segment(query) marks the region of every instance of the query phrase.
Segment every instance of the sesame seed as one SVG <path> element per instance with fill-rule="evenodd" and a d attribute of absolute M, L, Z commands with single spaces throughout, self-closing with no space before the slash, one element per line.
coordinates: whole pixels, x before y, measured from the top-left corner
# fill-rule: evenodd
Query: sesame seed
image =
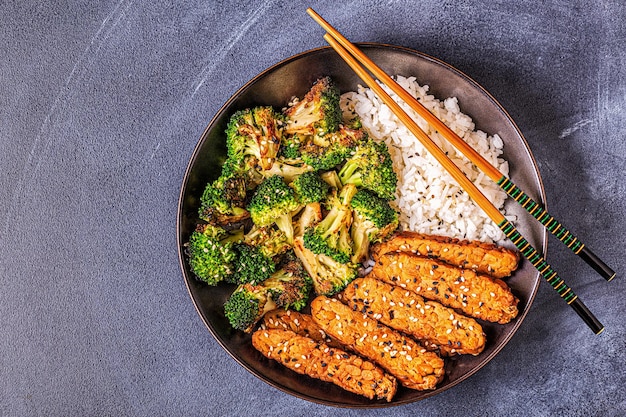
<path fill-rule="evenodd" d="M 446 334 L 450 334 L 452 331 L 452 329 L 447 329 L 446 332 Z"/>
<path fill-rule="evenodd" d="M 493 297 L 495 297 L 495 293 L 491 292 L 490 291 L 490 296 Z"/>
<path fill-rule="evenodd" d="M 411 357 L 413 356 L 407 355 L 406 358 L 408 361 L 412 361 L 413 358 Z"/>

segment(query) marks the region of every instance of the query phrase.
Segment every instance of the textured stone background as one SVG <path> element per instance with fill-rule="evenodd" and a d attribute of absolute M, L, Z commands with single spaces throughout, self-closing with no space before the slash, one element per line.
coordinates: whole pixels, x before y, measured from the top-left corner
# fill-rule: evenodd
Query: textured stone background
<path fill-rule="evenodd" d="M 130 0 L 28 2 L 4 0 L 0 3 L 0 324 L 0 416 L 116 415 L 219 416 L 263 415 L 312 416 L 338 415 L 449 416 L 620 416 L 626 414 L 626 346 L 624 261 L 626 121 L 626 5 L 620 1 L 505 0 L 312 2 L 254 1 L 235 2 Z M 176 206 L 183 173 L 196 141 L 215 112 L 245 82 L 278 60 L 324 44 L 319 28 L 304 12 L 310 5 L 354 41 L 384 42 L 414 48 L 449 62 L 479 82 L 503 104 L 525 135 L 540 167 L 551 211 L 619 272 L 617 278 L 609 284 L 550 237 L 548 259 L 607 327 L 603 334 L 595 337 L 545 283 L 541 286 L 531 312 L 507 347 L 479 373 L 445 393 L 414 404 L 371 412 L 329 408 L 290 397 L 255 378 L 232 360 L 207 331 L 190 301 L 178 265 L 175 235 Z"/>

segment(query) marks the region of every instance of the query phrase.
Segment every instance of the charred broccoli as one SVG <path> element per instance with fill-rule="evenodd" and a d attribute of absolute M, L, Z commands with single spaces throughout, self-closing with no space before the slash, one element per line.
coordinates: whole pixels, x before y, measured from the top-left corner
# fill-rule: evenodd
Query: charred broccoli
<path fill-rule="evenodd" d="M 285 252 L 291 248 L 291 245 L 288 240 L 286 234 L 275 225 L 271 225 L 262 227 L 253 226 L 249 232 L 243 237 L 243 243 L 258 248 L 264 256 L 272 258 Z"/>
<path fill-rule="evenodd" d="M 267 178 L 271 177 L 276 175 L 281 177 L 288 183 L 289 183 L 298 176 L 304 173 L 308 172 L 313 171 L 312 167 L 302 162 L 292 161 L 288 161 L 281 158 L 275 160 L 271 168 L 262 172 L 263 175 Z"/>
<path fill-rule="evenodd" d="M 242 242 L 237 244 L 235 248 L 238 254 L 234 270 L 232 276 L 227 281 L 238 284 L 244 284 L 246 283 L 257 284 L 269 278 L 271 274 L 275 272 L 277 262 L 280 256 L 291 249 L 291 244 L 288 242 L 286 234 L 275 225 L 260 227 L 254 226 L 243 238 Z"/>
<path fill-rule="evenodd" d="M 357 191 L 356 185 L 348 184 L 341 189 L 337 197 L 335 188 L 326 203 L 328 212 L 324 218 L 314 226 L 305 231 L 303 238 L 304 246 L 315 254 L 323 254 L 328 256 L 334 260 L 341 263 L 349 263 L 353 252 L 353 244 L 350 235 L 350 228 L 352 221 L 352 211 L 350 205 L 350 201 Z"/>
<path fill-rule="evenodd" d="M 298 259 L 292 256 L 285 262 L 280 264 L 278 269 L 266 280 L 257 285 L 245 284 L 239 285 L 226 302 L 224 306 L 225 314 L 233 328 L 247 332 L 252 331 L 255 325 L 266 312 L 279 308 L 300 310 L 306 305 L 312 284 L 311 279 Z"/>
<path fill-rule="evenodd" d="M 237 253 L 237 261 L 234 265 L 232 274 L 226 278 L 226 281 L 237 284 L 243 284 L 248 283 L 253 284 L 257 284 L 267 279 L 271 274 L 275 272 L 276 266 L 273 258 L 264 254 L 260 247 L 248 245 L 249 244 L 241 243 L 236 245 L 234 249 Z"/>
<path fill-rule="evenodd" d="M 235 244 L 243 239 L 243 229 L 228 231 L 221 227 L 208 224 L 200 224 L 192 234 L 189 241 L 186 246 L 191 270 L 198 278 L 210 285 L 216 285 L 220 282 L 225 280 L 234 271 L 234 263 L 237 257 L 237 252 L 234 248 Z"/>
<path fill-rule="evenodd" d="M 241 110 L 231 116 L 226 131 L 228 157 L 238 161 L 250 157 L 254 158 L 259 170 L 266 170 L 271 168 L 280 150 L 282 133 L 283 117 L 270 106 L 259 106 L 252 108 Z"/>
<path fill-rule="evenodd" d="M 325 77 L 316 81 L 304 97 L 300 100 L 296 100 L 282 112 L 286 117 L 285 133 L 292 135 L 297 134 L 322 136 L 328 133 L 336 131 L 342 118 L 342 113 L 339 105 L 340 99 L 340 92 L 329 77 Z"/>
<path fill-rule="evenodd" d="M 337 131 L 329 133 L 323 136 L 318 136 L 312 137 L 309 141 L 302 143 L 299 149 L 302 160 L 316 170 L 329 170 L 334 168 L 343 162 L 353 154 L 359 145 L 365 141 L 367 136 L 364 130 L 356 130 L 340 125 Z"/>
<path fill-rule="evenodd" d="M 353 280 L 357 277 L 358 271 L 355 265 L 351 263 L 341 263 L 324 254 L 316 254 L 306 248 L 302 237 L 297 237 L 294 242 L 294 250 L 301 262 L 313 281 L 313 287 L 317 295 L 325 295 L 330 296 L 342 290 Z"/>
<path fill-rule="evenodd" d="M 258 226 L 267 226 L 275 223 L 286 235 L 289 242 L 293 242 L 293 230 L 292 217 L 293 213 L 299 206 L 294 190 L 288 185 L 281 176 L 275 175 L 264 180 L 256 189 L 247 207 L 250 213 L 254 224 Z"/>
<path fill-rule="evenodd" d="M 338 174 L 342 184 L 354 184 L 360 187 L 366 188 L 374 192 L 380 197 L 389 200 L 393 199 L 395 195 L 397 183 L 397 176 L 393 168 L 393 163 L 386 144 L 369 139 L 358 148 L 352 157 L 348 159 Z"/>
<path fill-rule="evenodd" d="M 231 160 L 227 160 L 223 166 L 221 174 L 216 180 L 206 186 L 200 200 L 199 217 L 204 220 L 212 224 L 219 225 L 226 225 L 239 222 L 249 217 L 249 212 L 245 209 L 247 193 L 249 185 L 246 177 L 244 171 L 238 169 L 235 163 Z"/>
<path fill-rule="evenodd" d="M 294 191 L 298 202 L 303 205 L 319 202 L 323 200 L 327 197 L 330 187 L 320 176 L 317 172 L 307 172 L 300 175 L 293 180 L 290 185 Z"/>
<path fill-rule="evenodd" d="M 351 235 L 354 245 L 354 252 L 352 258 L 352 262 L 361 263 L 367 259 L 370 243 L 381 241 L 397 229 L 399 222 L 399 217 L 398 212 L 391 207 L 388 201 L 365 189 L 360 189 L 353 197 L 350 203 L 353 210 L 353 222 L 351 228 Z"/>

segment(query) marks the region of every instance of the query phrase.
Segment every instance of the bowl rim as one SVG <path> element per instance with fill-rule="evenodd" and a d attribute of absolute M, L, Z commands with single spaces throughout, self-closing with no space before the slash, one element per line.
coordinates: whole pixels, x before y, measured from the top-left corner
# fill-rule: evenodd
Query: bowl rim
<path fill-rule="evenodd" d="M 214 327 L 205 317 L 198 304 L 190 284 L 190 277 L 186 268 L 184 248 L 185 241 L 181 232 L 184 201 L 189 177 L 204 143 L 204 139 L 217 121 L 229 106 L 233 102 L 260 79 L 279 68 L 304 57 L 331 50 L 331 46 L 322 46 L 303 51 L 288 57 L 264 69 L 237 89 L 216 111 L 200 135 L 189 158 L 182 180 L 178 200 L 176 219 L 176 238 L 179 263 L 187 291 L 200 318 L 219 345 L 244 369 L 269 385 L 285 393 L 310 402 L 334 407 L 362 409 L 391 407 L 415 403 L 449 390 L 474 375 L 497 355 L 517 332 L 531 308 L 542 280 L 537 271 L 535 281 L 538 281 L 532 292 L 528 294 L 528 307 L 516 318 L 516 322 L 507 335 L 499 343 L 499 348 L 482 357 L 480 362 L 465 374 L 441 389 L 425 392 L 418 398 L 387 402 L 373 402 L 369 404 L 349 404 L 326 400 L 295 391 L 251 368 L 233 353 L 226 344 L 218 335 Z M 497 99 L 480 84 L 467 74 L 447 62 L 428 54 L 408 47 L 378 42 L 361 42 L 355 44 L 360 47 L 395 50 L 430 61 L 461 77 L 488 98 L 509 122 L 521 141 L 536 177 L 539 188 L 535 190 L 538 194 L 537 201 L 547 209 L 545 189 L 537 162 L 525 137 L 513 119 Z M 546 256 L 548 243 L 548 232 L 543 228 L 540 236 L 542 253 Z"/>

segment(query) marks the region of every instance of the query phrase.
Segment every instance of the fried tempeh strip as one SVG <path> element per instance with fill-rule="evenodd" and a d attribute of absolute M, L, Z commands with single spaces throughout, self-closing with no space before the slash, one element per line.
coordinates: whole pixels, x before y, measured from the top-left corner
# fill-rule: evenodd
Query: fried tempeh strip
<path fill-rule="evenodd" d="M 427 299 L 438 301 L 442 304 L 457 310 L 468 316 L 502 324 L 509 322 L 518 315 L 518 300 L 504 281 L 484 275 L 478 274 L 471 270 L 454 267 L 446 263 L 405 252 L 395 252 L 382 255 L 372 269 L 371 273 L 374 277 L 386 282 L 412 291 Z"/>
<path fill-rule="evenodd" d="M 464 240 L 448 237 L 423 234 L 409 231 L 404 231 L 396 234 L 386 241 L 373 245 L 372 250 L 372 257 L 376 260 L 386 253 L 404 251 L 432 258 L 436 258 L 456 266 L 472 270 L 498 278 L 503 278 L 509 276 L 518 267 L 520 256 L 518 252 L 489 243 Z"/>
<path fill-rule="evenodd" d="M 333 348 L 307 337 L 298 335 L 289 330 L 269 329 L 261 329 L 252 334 L 252 344 L 260 352 L 267 357 L 277 361 L 294 371 L 326 382 L 330 382 L 346 390 L 366 397 L 370 399 L 385 399 L 390 402 L 397 390 L 397 380 L 392 376 L 387 374 L 373 363 L 339 349 Z"/>
<path fill-rule="evenodd" d="M 367 314 L 371 317 L 392 328 L 411 335 L 422 342 L 429 349 L 435 349 L 443 356 L 451 356 L 457 354 L 469 354 L 476 355 L 482 352 L 485 346 L 486 338 L 481 326 L 476 320 L 457 313 L 452 309 L 444 306 L 437 302 L 426 300 L 413 292 L 403 288 L 383 282 L 371 277 L 364 277 L 356 280 L 347 286 L 341 295 L 342 301 L 355 310 Z"/>
<path fill-rule="evenodd" d="M 363 314 L 354 311 L 349 307 L 336 299 L 318 295 L 311 303 L 311 311 L 314 319 L 322 329 L 353 351 L 371 360 L 396 377 L 401 384 L 408 388 L 419 390 L 434 389 L 444 376 L 444 362 L 436 353 L 428 351 L 412 339 L 394 330 Z"/>
<path fill-rule="evenodd" d="M 261 327 L 265 329 L 272 329 L 289 330 L 301 336 L 308 337 L 319 342 L 322 342 L 331 347 L 342 348 L 341 344 L 330 337 L 316 324 L 311 315 L 289 310 L 277 309 L 269 312 L 264 315 Z"/>

